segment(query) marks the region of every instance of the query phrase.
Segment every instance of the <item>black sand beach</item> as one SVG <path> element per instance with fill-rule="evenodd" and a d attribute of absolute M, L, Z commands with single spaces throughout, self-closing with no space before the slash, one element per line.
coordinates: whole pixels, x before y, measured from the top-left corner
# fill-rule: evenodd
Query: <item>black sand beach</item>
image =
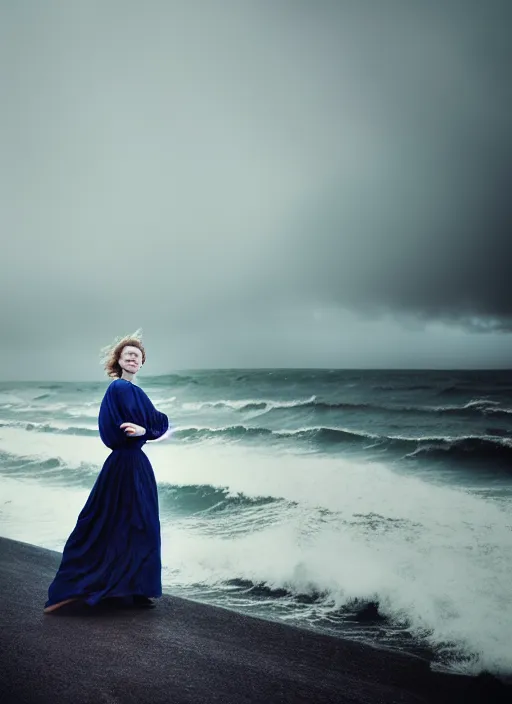
<path fill-rule="evenodd" d="M 317 704 L 325 702 L 383 704 L 477 702 L 496 704 L 512 700 L 512 688 L 491 676 L 469 677 L 432 673 L 424 660 L 373 648 L 166 595 L 150 610 L 71 604 L 50 615 L 42 614 L 46 591 L 60 561 L 60 554 L 23 543 L 0 538 L 0 586 L 2 605 L 0 621 L 0 702 L 5 703 L 41 704 L 158 703 L 268 703 L 287 702 Z"/>

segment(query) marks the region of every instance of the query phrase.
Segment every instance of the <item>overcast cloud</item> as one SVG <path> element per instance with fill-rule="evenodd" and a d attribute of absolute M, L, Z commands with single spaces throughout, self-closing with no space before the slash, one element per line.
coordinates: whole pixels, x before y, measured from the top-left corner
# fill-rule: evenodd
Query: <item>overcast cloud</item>
<path fill-rule="evenodd" d="M 431 367 L 510 366 L 512 315 L 511 270 L 512 84 L 510 80 L 512 7 L 508 0 L 407 2 L 226 0 L 121 2 L 0 0 L 1 163 L 0 167 L 2 254 L 0 261 L 1 379 L 101 378 L 97 350 L 114 337 L 143 327 L 148 348 L 147 374 L 196 367 L 308 366 Z"/>

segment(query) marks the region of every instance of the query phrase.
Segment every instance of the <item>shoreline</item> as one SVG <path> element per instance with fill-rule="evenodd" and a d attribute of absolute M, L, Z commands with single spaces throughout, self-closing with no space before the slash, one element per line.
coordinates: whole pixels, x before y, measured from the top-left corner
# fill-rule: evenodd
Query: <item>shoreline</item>
<path fill-rule="evenodd" d="M 512 685 L 485 673 L 475 677 L 430 671 L 429 663 L 421 658 L 310 631 L 166 594 L 150 610 L 87 607 L 78 602 L 63 607 L 53 614 L 42 614 L 47 589 L 59 565 L 61 554 L 37 546 L 0 537 L 0 588 L 3 602 L 0 635 L 0 700 L 6 703 L 43 704 L 152 703 L 223 704 L 332 703 L 349 704 L 378 703 L 423 704 L 503 702 L 512 699 Z"/>

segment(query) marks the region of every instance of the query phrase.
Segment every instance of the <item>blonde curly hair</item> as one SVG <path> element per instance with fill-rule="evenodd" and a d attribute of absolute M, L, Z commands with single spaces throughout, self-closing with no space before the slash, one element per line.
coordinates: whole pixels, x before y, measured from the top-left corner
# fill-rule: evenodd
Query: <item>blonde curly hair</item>
<path fill-rule="evenodd" d="M 135 333 L 121 337 L 116 338 L 112 343 L 101 349 L 101 362 L 107 375 L 112 378 L 121 378 L 122 374 L 122 370 L 118 362 L 123 349 L 127 346 L 132 346 L 138 348 L 142 354 L 142 366 L 146 360 L 145 350 L 142 341 L 142 330 L 138 329 Z"/>

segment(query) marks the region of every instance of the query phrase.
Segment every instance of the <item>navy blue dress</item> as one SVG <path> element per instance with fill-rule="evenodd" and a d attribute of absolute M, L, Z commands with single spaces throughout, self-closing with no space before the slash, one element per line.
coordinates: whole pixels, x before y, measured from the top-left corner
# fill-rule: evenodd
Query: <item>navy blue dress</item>
<path fill-rule="evenodd" d="M 92 606 L 107 597 L 124 597 L 136 595 L 159 598 L 162 594 L 161 577 L 161 542 L 157 485 L 150 461 L 142 449 L 146 441 L 159 439 L 167 430 L 169 425 L 167 416 L 156 410 L 143 390 L 126 380 L 116 379 L 109 386 L 102 401 L 99 414 L 99 429 L 102 442 L 112 450 L 105 463 L 78 518 L 76 526 L 65 544 L 60 567 L 48 591 L 46 607 L 76 596 Z M 139 437 L 129 437 L 119 426 L 125 422 L 132 422 L 145 427 L 146 435 Z"/>

